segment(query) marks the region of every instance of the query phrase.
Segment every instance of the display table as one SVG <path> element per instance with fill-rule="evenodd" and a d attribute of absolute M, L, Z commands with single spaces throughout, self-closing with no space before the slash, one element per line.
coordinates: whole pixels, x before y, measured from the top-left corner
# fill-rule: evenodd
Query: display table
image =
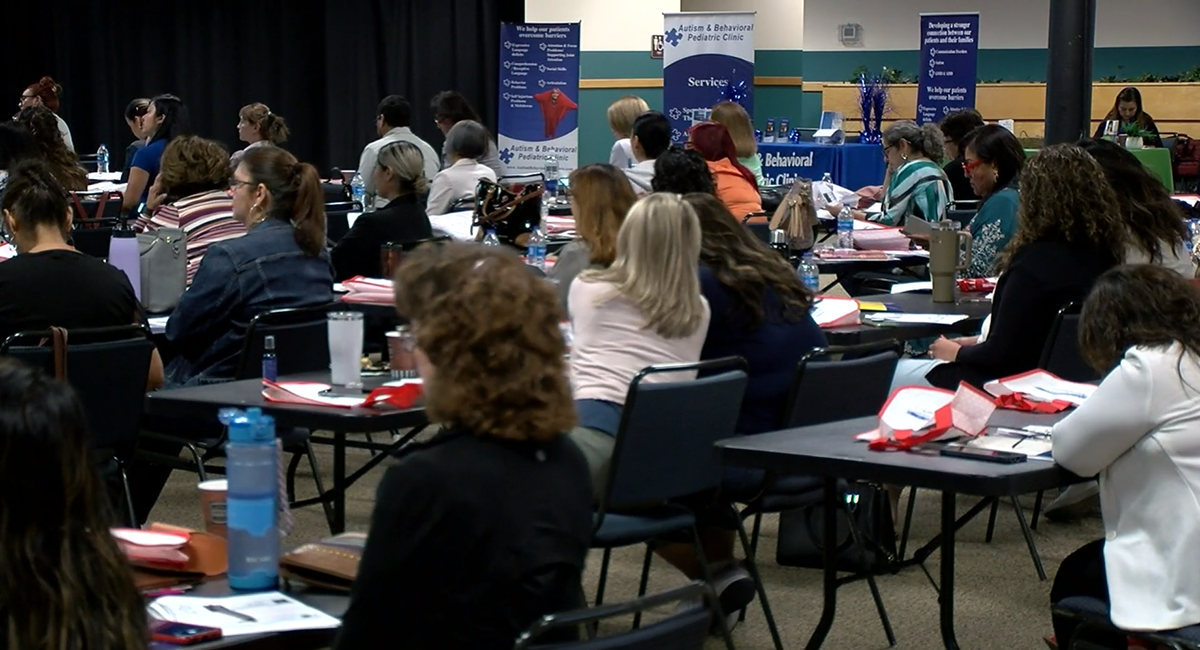
<path fill-rule="evenodd" d="M 833 182 L 854 191 L 866 186 L 883 184 L 885 165 L 880 144 L 855 144 L 829 145 L 803 142 L 798 144 L 784 143 L 758 143 L 758 151 L 764 178 L 768 185 L 788 185 L 800 178 L 819 180 L 827 172 L 831 174 Z"/>
<path fill-rule="evenodd" d="M 1170 152 L 1163 148 L 1144 148 L 1142 149 L 1129 149 L 1128 151 L 1138 158 L 1148 170 L 1162 181 L 1169 191 L 1174 191 L 1173 169 Z M 1037 149 L 1025 149 L 1026 156 L 1034 156 L 1039 150 Z"/>

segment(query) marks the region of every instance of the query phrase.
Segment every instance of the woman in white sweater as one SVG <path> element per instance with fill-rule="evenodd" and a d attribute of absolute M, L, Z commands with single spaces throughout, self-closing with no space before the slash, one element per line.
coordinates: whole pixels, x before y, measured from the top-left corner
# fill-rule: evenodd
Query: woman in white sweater
<path fill-rule="evenodd" d="M 1074 552 L 1061 565 L 1050 596 L 1053 602 L 1072 596 L 1089 596 L 1109 602 L 1112 622 L 1122 629 L 1139 631 L 1175 629 L 1200 623 L 1200 565 L 1194 556 L 1200 543 L 1200 293 L 1177 273 L 1159 265 L 1119 266 L 1100 277 L 1084 305 L 1080 323 L 1080 351 L 1092 367 L 1108 374 L 1092 397 L 1053 428 L 1053 457 L 1058 464 L 1081 476 L 1098 475 L 1105 537 Z M 1054 617 L 1054 627 L 1059 647 L 1068 647 L 1078 622 Z M 1127 648 L 1123 635 L 1097 635 L 1089 629 L 1083 636 L 1103 647 Z"/>

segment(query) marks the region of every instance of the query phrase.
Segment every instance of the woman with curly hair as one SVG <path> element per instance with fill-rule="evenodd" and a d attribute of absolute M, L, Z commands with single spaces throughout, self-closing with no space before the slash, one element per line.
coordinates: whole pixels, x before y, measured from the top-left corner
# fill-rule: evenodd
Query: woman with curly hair
<path fill-rule="evenodd" d="M 88 186 L 87 171 L 79 165 L 75 153 L 65 145 L 54 114 L 49 108 L 40 105 L 23 108 L 16 117 L 15 121 L 26 128 L 33 140 L 39 157 L 47 163 L 58 182 L 68 191 L 79 191 L 86 190 Z"/>
<path fill-rule="evenodd" d="M 580 273 L 589 268 L 605 269 L 615 260 L 617 235 L 628 211 L 636 201 L 636 197 L 626 177 L 620 169 L 610 164 L 590 164 L 577 169 L 570 174 L 571 206 L 578 237 L 562 249 L 554 266 L 548 272 L 548 277 L 556 284 L 562 305 L 566 308 L 571 284 Z"/>
<path fill-rule="evenodd" d="M 1107 182 L 1098 163 L 1079 146 L 1062 144 L 1045 148 L 1023 167 L 1016 234 L 997 259 L 997 267 L 1001 274 L 993 300 L 987 340 L 939 338 L 929 349 L 933 360 L 900 360 L 893 386 L 926 383 L 953 391 L 962 380 L 980 388 L 990 380 L 1035 369 L 1058 311 L 1069 303 L 1083 300 L 1098 276 L 1124 260 L 1131 238 L 1121 216 L 1117 196 Z"/>
<path fill-rule="evenodd" d="M 37 82 L 27 87 L 20 97 L 19 109 L 36 106 L 42 106 L 47 108 L 53 113 L 64 144 L 69 151 L 75 152 L 71 132 L 66 122 L 58 114 L 60 106 L 59 98 L 63 91 L 62 87 L 49 76 L 44 76 Z"/>
<path fill-rule="evenodd" d="M 508 648 L 519 633 L 541 616 L 582 606 L 580 579 L 592 532 L 592 497 L 586 462 L 564 433 L 576 422 L 564 360 L 565 344 L 559 326 L 562 313 L 552 287 L 524 269 L 519 257 L 505 251 L 462 242 L 421 248 L 401 264 L 395 285 L 397 310 L 412 320 L 417 346 L 415 353 L 430 418 L 444 427 L 432 441 L 407 446 L 379 483 L 369 534 L 336 647 L 342 649 L 372 647 L 402 628 L 409 648 Z"/>
<path fill-rule="evenodd" d="M 1051 592 L 1052 604 L 1070 596 L 1087 596 L 1107 602 L 1113 623 L 1124 630 L 1171 630 L 1200 624 L 1200 568 L 1192 553 L 1200 542 L 1200 508 L 1195 497 L 1200 490 L 1200 449 L 1194 441 L 1200 421 L 1200 300 L 1194 287 L 1177 273 L 1155 265 L 1120 266 L 1099 277 L 1080 314 L 1079 346 L 1083 357 L 1104 379 L 1088 400 L 1055 426 L 1052 432 L 1053 461 L 1080 476 L 1099 475 L 1099 490 L 1106 538 L 1085 545 L 1062 561 Z M 1079 621 L 1054 615 L 1054 629 L 1059 647 L 1068 648 Z M 1105 648 L 1127 648 L 1125 635 L 1098 635 L 1094 629 L 1080 632 L 1080 637 Z"/>
<path fill-rule="evenodd" d="M 150 193 L 147 207 L 150 213 L 141 215 L 132 228 L 137 232 L 152 232 L 160 227 L 182 229 L 186 236 L 187 280 L 189 286 L 210 244 L 243 236 L 247 228 L 234 218 L 232 199 L 228 191 L 231 172 L 226 151 L 219 143 L 196 136 L 182 136 L 171 141 L 164 151 L 161 163 L 161 170 Z"/>

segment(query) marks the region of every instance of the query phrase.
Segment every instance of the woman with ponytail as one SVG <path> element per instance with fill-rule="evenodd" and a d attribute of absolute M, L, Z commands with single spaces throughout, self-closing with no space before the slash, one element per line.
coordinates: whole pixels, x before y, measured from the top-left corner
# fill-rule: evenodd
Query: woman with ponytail
<path fill-rule="evenodd" d="M 54 113 L 57 123 L 57 127 L 61 135 L 66 148 L 74 152 L 73 140 L 68 126 L 62 117 L 58 115 L 60 105 L 59 98 L 64 89 L 48 76 L 44 76 L 37 82 L 27 87 L 21 96 L 19 104 L 20 110 L 33 106 L 44 106 Z"/>
<path fill-rule="evenodd" d="M 286 143 L 289 135 L 289 130 L 283 117 L 273 113 L 269 107 L 262 103 L 253 103 L 243 107 L 239 112 L 239 121 L 237 125 L 239 140 L 246 142 L 248 146 L 232 155 L 230 161 L 231 167 L 237 167 L 245 153 L 252 148 L 270 145 L 281 147 Z"/>
<path fill-rule="evenodd" d="M 210 245 L 190 286 L 168 322 L 165 334 L 179 353 L 166 370 L 169 384 L 177 386 L 232 380 L 248 323 L 259 313 L 274 309 L 303 307 L 332 302 L 332 267 L 325 246 L 326 219 L 319 176 L 313 165 L 298 162 L 291 153 L 276 147 L 254 147 L 246 151 L 230 182 L 234 218 L 248 228 L 245 236 Z"/>

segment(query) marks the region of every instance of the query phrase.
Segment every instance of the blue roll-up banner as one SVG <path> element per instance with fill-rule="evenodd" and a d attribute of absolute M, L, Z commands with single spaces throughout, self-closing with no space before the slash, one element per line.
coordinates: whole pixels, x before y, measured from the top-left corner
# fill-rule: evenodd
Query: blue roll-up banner
<path fill-rule="evenodd" d="M 564 174 L 578 167 L 578 124 L 580 23 L 502 23 L 499 79 L 498 144 L 500 157 L 512 174 L 544 171 L 546 156 L 557 158 L 560 173 Z"/>
<path fill-rule="evenodd" d="M 921 49 L 916 122 L 920 124 L 940 121 L 945 115 L 959 110 L 975 108 L 976 95 L 978 46 L 980 25 L 979 13 L 921 14 Z"/>
<path fill-rule="evenodd" d="M 753 37 L 755 20 L 754 12 L 664 13 L 663 99 L 664 111 L 672 125 L 672 140 L 680 145 L 687 140 L 687 131 L 694 122 L 706 119 L 714 105 L 726 99 L 737 100 L 753 117 L 754 43 Z"/>

